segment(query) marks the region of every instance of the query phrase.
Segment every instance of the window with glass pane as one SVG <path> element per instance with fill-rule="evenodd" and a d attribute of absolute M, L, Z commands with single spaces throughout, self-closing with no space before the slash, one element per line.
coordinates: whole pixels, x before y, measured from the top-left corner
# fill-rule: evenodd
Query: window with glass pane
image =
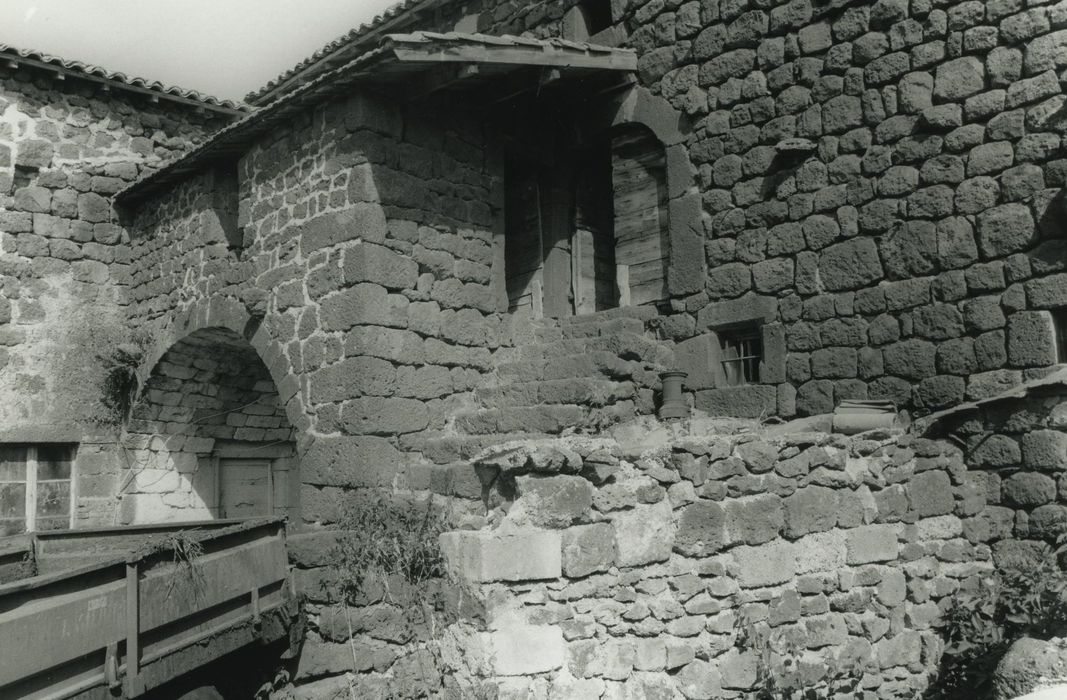
<path fill-rule="evenodd" d="M 66 529 L 71 527 L 72 515 L 72 484 L 74 445 L 47 444 L 43 445 L 0 445 L 0 537 L 31 531 Z"/>
<path fill-rule="evenodd" d="M 762 357 L 762 339 L 759 327 L 748 327 L 719 332 L 722 354 L 721 360 L 728 387 L 759 383 L 759 368 Z"/>

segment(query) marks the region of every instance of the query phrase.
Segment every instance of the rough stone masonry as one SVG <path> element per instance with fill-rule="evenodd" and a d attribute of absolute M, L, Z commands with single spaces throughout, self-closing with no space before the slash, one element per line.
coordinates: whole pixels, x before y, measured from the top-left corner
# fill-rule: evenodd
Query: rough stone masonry
<path fill-rule="evenodd" d="M 348 36 L 258 94 L 251 115 L 136 92 L 17 61 L 0 69 L 0 243 L 3 442 L 75 444 L 73 522 L 86 526 L 216 516 L 223 509 L 210 470 L 271 444 L 271 461 L 288 479 L 274 506 L 290 515 L 307 594 L 321 605 L 339 504 L 367 488 L 452 499 L 468 526 L 483 492 L 471 460 L 496 443 L 602 430 L 655 410 L 658 371 L 684 368 L 695 406 L 713 415 L 787 418 L 825 413 L 849 398 L 887 398 L 916 416 L 984 399 L 1046 374 L 1059 361 L 1067 295 L 1065 227 L 1067 4 L 1061 2 L 888 0 L 521 2 L 423 0 Z M 755 626 L 826 633 L 800 660 L 859 652 L 878 663 L 859 677 L 905 695 L 924 684 L 938 651 L 934 605 L 996 563 L 995 541 L 1048 539 L 1057 528 L 1064 447 L 1056 425 L 973 423 L 963 428 L 963 458 L 945 446 L 825 444 L 750 447 L 730 436 L 627 467 L 601 484 L 580 475 L 591 455 L 549 485 L 524 474 L 519 504 L 562 491 L 585 510 L 521 523 L 537 570 L 487 582 L 499 528 L 446 540 L 457 573 L 505 599 L 506 620 L 452 624 L 442 657 L 454 674 L 522 695 L 567 697 L 571 680 L 596 697 L 743 692 L 761 677 L 725 622 L 748 608 Z M 575 148 L 599 158 L 612 192 L 623 190 L 615 135 L 627 128 L 649 149 L 627 162 L 652 163 L 633 184 L 659 238 L 652 267 L 631 266 L 629 284 L 652 283 L 663 298 L 577 315 L 571 298 L 584 277 L 579 239 L 602 222 L 580 205 L 592 185 L 537 188 L 557 209 L 538 213 L 547 239 L 537 279 L 542 313 L 515 313 L 508 295 L 508 246 L 530 217 L 511 217 L 533 182 L 516 186 L 516 158 L 546 167 Z M 336 619 L 312 633 L 297 672 L 306 697 L 348 692 L 344 676 L 427 695 L 442 682 L 427 641 L 371 639 L 353 669 Z M 423 43 L 449 51 L 523 51 L 521 42 L 490 41 L 470 33 L 522 36 L 544 54 L 569 51 L 629 61 L 623 53 L 551 42 L 560 37 L 634 51 L 634 80 L 611 79 L 602 57 L 586 77 L 536 66 L 501 79 L 490 70 L 414 71 L 406 85 L 358 64 Z M 768 555 L 784 563 L 812 536 L 832 565 L 781 580 L 760 580 Z M 739 385 L 723 369 L 740 327 L 759 367 Z M 830 524 L 825 506 L 843 493 L 865 504 Z M 807 499 L 818 525 L 793 530 L 788 519 Z M 522 657 L 508 629 L 545 652 Z M 886 607 L 865 618 L 852 606 L 868 599 Z M 385 32 L 459 31 L 384 40 Z M 228 384 L 218 369 L 234 365 L 248 370 Z M 646 547 L 639 540 L 651 524 L 665 535 Z M 595 639 L 619 651 L 601 659 Z M 883 458 L 901 462 L 870 477 Z"/>

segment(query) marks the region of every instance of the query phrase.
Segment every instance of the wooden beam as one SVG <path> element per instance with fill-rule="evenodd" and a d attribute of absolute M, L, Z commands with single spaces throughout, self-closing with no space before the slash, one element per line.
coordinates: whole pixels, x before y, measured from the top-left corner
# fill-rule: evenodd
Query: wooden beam
<path fill-rule="evenodd" d="M 492 64 L 509 64 L 531 66 L 545 66 L 565 68 L 583 68 L 618 71 L 635 71 L 637 67 L 636 53 L 618 51 L 601 53 L 579 52 L 575 50 L 560 49 L 547 45 L 535 47 L 514 46 L 464 45 L 441 46 L 438 42 L 425 46 L 394 42 L 393 53 L 399 61 L 440 63 L 457 62 L 472 62 Z"/>
<path fill-rule="evenodd" d="M 481 75 L 481 70 L 478 64 L 464 64 L 456 67 L 439 68 L 430 71 L 415 82 L 415 86 L 407 91 L 407 100 L 412 101 L 421 100 L 437 92 L 454 87 L 458 84 Z"/>

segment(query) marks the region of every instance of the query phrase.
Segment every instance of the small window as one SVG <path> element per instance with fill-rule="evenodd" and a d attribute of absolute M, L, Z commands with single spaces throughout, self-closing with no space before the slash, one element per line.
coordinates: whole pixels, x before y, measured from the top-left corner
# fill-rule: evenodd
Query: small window
<path fill-rule="evenodd" d="M 46 445 L 0 445 L 0 536 L 20 534 L 25 532 L 68 529 L 72 527 L 73 513 L 73 465 L 75 449 L 72 445 L 50 444 Z"/>
<path fill-rule="evenodd" d="M 1056 348 L 1056 359 L 1057 363 L 1063 364 L 1067 363 L 1067 307 L 1051 310 L 1054 331 Z"/>
<path fill-rule="evenodd" d="M 762 339 L 760 329 L 754 326 L 719 331 L 721 350 L 721 361 L 727 386 L 739 386 L 758 383 L 760 379 L 759 370 L 763 352 Z"/>

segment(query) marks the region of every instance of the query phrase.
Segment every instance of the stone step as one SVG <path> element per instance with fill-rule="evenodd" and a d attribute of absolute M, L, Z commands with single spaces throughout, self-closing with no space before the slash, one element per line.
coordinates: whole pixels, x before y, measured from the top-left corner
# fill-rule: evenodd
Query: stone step
<path fill-rule="evenodd" d="M 637 414 L 636 403 L 632 401 L 622 401 L 604 408 L 591 408 L 577 405 L 561 404 L 520 407 L 492 408 L 458 414 L 455 423 L 457 431 L 470 435 L 497 435 L 524 432 L 536 432 L 555 435 L 569 429 L 581 431 L 599 430 Z"/>
<path fill-rule="evenodd" d="M 543 404 L 570 404 L 597 407 L 613 404 L 620 401 L 634 398 L 636 389 L 632 382 L 622 382 L 586 377 L 585 378 L 535 381 L 521 381 L 476 390 L 475 394 L 480 403 L 487 408 L 500 408 L 510 406 L 531 406 Z"/>

